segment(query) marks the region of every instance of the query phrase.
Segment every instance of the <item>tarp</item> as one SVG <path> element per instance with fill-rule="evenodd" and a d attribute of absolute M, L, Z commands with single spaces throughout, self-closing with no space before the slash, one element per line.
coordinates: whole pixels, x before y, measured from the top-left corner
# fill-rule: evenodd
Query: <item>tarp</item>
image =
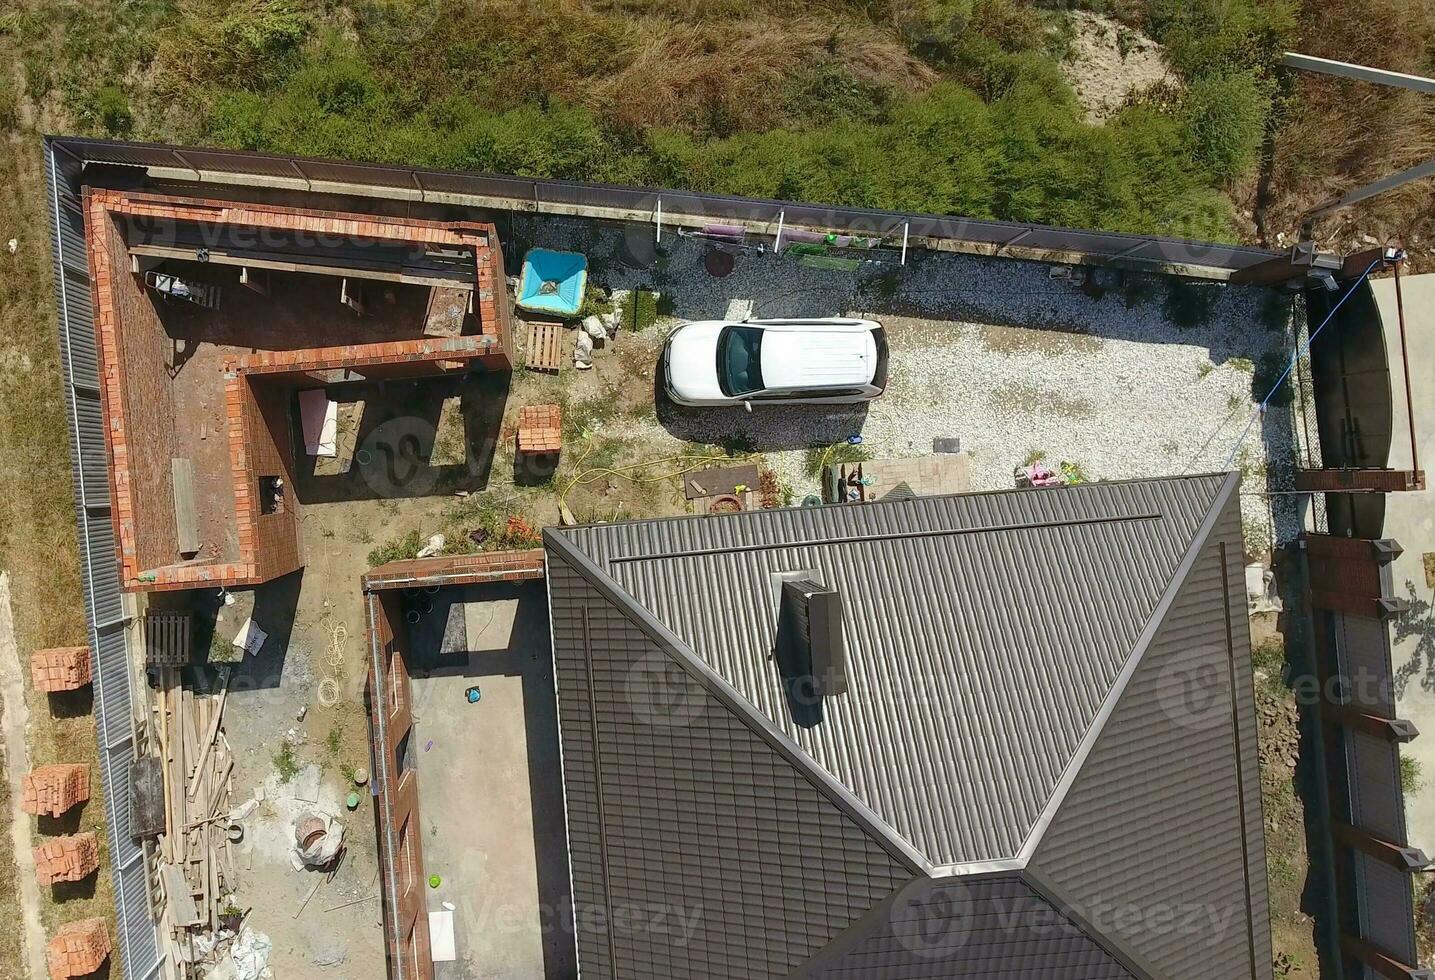
<path fill-rule="evenodd" d="M 324 388 L 301 390 L 298 395 L 303 433 L 307 454 L 311 456 L 337 457 L 337 403 L 329 399 Z"/>

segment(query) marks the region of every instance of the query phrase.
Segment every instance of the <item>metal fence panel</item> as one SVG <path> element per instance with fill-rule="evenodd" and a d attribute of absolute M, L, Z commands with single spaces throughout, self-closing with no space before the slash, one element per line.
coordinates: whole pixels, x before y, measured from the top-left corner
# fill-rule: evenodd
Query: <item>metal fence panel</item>
<path fill-rule="evenodd" d="M 84 472 L 93 452 L 93 430 L 96 423 L 91 404 L 81 409 L 81 397 L 93 402 L 92 391 L 76 390 L 76 384 L 93 390 L 96 373 L 93 360 L 85 361 L 83 339 L 88 338 L 90 357 L 94 352 L 88 287 L 81 304 L 78 292 L 67 287 L 75 277 L 67 268 L 89 277 L 83 250 L 76 257 L 74 227 L 66 225 L 62 196 L 73 201 L 81 165 L 56 153 L 53 141 L 46 141 L 44 159 L 51 214 L 56 301 L 68 419 L 72 427 L 72 457 L 77 473 L 77 519 L 81 540 L 82 582 L 94 660 L 99 765 L 106 810 L 106 827 L 116 903 L 117 942 L 126 980 L 146 980 L 156 975 L 160 959 L 158 939 L 148 897 L 147 869 L 129 832 L 128 768 L 134 752 L 129 738 L 132 707 L 127 644 L 120 593 L 115 539 L 107 512 L 94 513 L 83 505 L 95 480 Z M 100 500 L 108 502 L 107 482 Z"/>
<path fill-rule="evenodd" d="M 109 507 L 108 456 L 104 440 L 102 404 L 99 397 L 87 391 L 78 391 L 74 399 L 75 421 L 75 433 L 79 454 L 79 472 L 84 504 L 90 508 Z"/>
<path fill-rule="evenodd" d="M 776 222 L 782 213 L 789 222 L 828 228 L 839 232 L 897 237 L 909 226 L 912 236 L 949 239 L 979 246 L 1014 246 L 1069 253 L 1090 262 L 1142 259 L 1233 270 L 1249 266 L 1279 254 L 1265 249 L 1156 236 L 1144 236 L 1026 224 L 691 193 L 672 189 L 643 188 L 445 171 L 224 150 L 186 148 L 61 137 L 53 142 L 77 158 L 122 165 L 196 168 L 218 172 L 297 176 L 296 167 L 307 179 L 437 193 L 496 197 L 561 207 L 616 209 L 655 215 L 660 201 L 664 213 L 727 220 Z"/>

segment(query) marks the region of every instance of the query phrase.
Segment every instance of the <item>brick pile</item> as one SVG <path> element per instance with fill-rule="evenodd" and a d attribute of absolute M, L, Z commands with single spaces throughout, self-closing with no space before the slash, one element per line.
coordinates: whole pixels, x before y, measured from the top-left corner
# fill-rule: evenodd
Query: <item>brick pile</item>
<path fill-rule="evenodd" d="M 561 408 L 555 404 L 524 406 L 520 411 L 517 438 L 517 452 L 531 454 L 558 453 L 561 449 L 562 433 Z"/>
<path fill-rule="evenodd" d="M 32 680 L 36 689 L 47 692 L 62 692 L 75 690 L 91 683 L 92 677 L 90 652 L 88 647 L 66 647 L 40 650 L 33 654 L 31 660 Z"/>
<path fill-rule="evenodd" d="M 87 766 L 78 764 L 61 764 L 38 767 L 24 776 L 22 782 L 22 808 L 26 814 L 60 816 L 77 804 L 87 801 L 90 796 L 90 774 Z"/>
<path fill-rule="evenodd" d="M 78 921 L 65 926 L 50 941 L 47 949 L 50 976 L 51 980 L 69 980 L 73 978 L 87 976 L 98 971 L 112 952 L 112 947 L 104 919 L 91 918 Z"/>
<path fill-rule="evenodd" d="M 83 833 L 77 835 L 54 838 L 33 849 L 37 880 L 41 886 L 48 886 L 60 882 L 80 881 L 98 870 L 99 858 L 98 842 L 95 833 Z"/>

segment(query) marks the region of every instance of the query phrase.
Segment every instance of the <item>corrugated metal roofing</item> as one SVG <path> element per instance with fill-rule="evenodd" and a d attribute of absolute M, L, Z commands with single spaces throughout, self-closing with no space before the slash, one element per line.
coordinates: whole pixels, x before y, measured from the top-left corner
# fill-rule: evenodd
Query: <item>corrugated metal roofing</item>
<path fill-rule="evenodd" d="M 807 754 L 936 866 L 1016 858 L 1221 488 L 1220 476 L 964 496 L 599 526 L 562 532 Z M 843 594 L 849 693 L 823 703 L 823 721 L 812 729 L 799 726 L 789 713 L 781 680 L 770 658 L 776 626 L 775 573 L 805 571 Z"/>
<path fill-rule="evenodd" d="M 668 658 L 656 643 L 567 563 L 555 555 L 549 562 L 549 584 L 578 947 L 584 976 L 631 978 L 723 977 L 752 978 L 785 976 L 885 897 L 914 877 L 915 871 L 849 818 L 804 774 Z"/>
<path fill-rule="evenodd" d="M 1270 978 L 1272 967 L 1259 781 L 1258 749 L 1243 582 L 1243 550 L 1238 506 L 1228 506 L 1196 561 L 1037 849 L 1029 868 L 1067 901 L 1099 921 L 1104 936 L 1159 977 Z M 1115 915 L 1124 906 L 1136 913 Z"/>
<path fill-rule="evenodd" d="M 924 879 L 903 890 L 885 911 L 885 915 L 849 949 L 799 975 L 817 980 L 1030 980 L 1129 980 L 1133 975 L 1095 941 L 1027 883 L 1016 877 L 992 877 L 976 879 Z"/>

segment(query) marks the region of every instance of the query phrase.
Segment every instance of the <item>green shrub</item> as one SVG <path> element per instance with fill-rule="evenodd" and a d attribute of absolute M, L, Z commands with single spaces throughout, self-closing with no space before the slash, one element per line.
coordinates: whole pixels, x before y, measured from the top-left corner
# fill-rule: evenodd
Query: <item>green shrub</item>
<path fill-rule="evenodd" d="M 401 537 L 371 550 L 367 556 L 369 565 L 375 567 L 389 562 L 416 558 L 418 553 L 425 546 L 425 540 L 419 531 L 415 529 Z"/>
<path fill-rule="evenodd" d="M 1269 405 L 1284 406 L 1291 404 L 1294 398 L 1293 376 L 1286 377 L 1278 389 L 1271 393 L 1273 387 L 1286 371 L 1290 361 L 1289 356 L 1280 352 L 1272 351 L 1261 356 L 1252 377 L 1252 398 L 1258 403 L 1270 393 Z"/>
<path fill-rule="evenodd" d="M 1217 72 L 1200 77 L 1191 83 L 1184 105 L 1185 124 L 1192 157 L 1217 180 L 1231 182 L 1248 172 L 1257 159 L 1271 105 L 1270 87 L 1250 71 Z"/>
<path fill-rule="evenodd" d="M 105 86 L 96 93 L 94 114 L 108 136 L 123 137 L 128 135 L 133 125 L 133 117 L 127 96 L 119 86 Z"/>
<path fill-rule="evenodd" d="M 1168 280 L 1167 292 L 1163 305 L 1163 311 L 1167 319 L 1180 329 L 1191 329 L 1204 325 L 1208 320 L 1216 300 L 1218 287 L 1209 283 L 1199 283 L 1172 277 Z"/>

